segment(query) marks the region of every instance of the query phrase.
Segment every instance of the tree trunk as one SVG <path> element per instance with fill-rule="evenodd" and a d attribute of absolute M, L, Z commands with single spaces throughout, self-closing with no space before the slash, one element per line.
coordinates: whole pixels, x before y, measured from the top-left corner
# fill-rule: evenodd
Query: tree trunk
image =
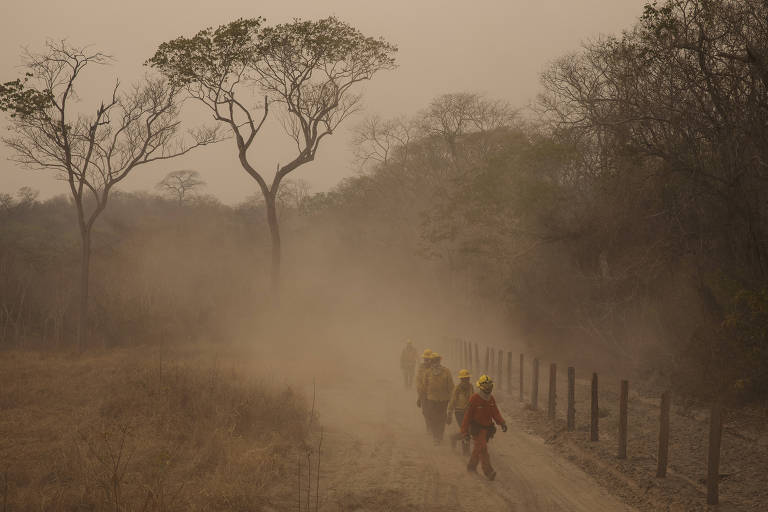
<path fill-rule="evenodd" d="M 277 214 L 276 201 L 276 190 L 274 192 L 265 196 L 267 213 L 267 219 L 270 231 L 272 248 L 271 255 L 271 286 L 272 296 L 275 302 L 279 301 L 280 283 L 281 251 L 281 241 Z"/>
<path fill-rule="evenodd" d="M 89 281 L 91 246 L 91 232 L 86 228 L 82 228 L 81 233 L 82 250 L 81 259 L 80 292 L 80 297 L 77 340 L 78 350 L 82 352 L 85 348 L 87 341 L 88 303 Z"/>

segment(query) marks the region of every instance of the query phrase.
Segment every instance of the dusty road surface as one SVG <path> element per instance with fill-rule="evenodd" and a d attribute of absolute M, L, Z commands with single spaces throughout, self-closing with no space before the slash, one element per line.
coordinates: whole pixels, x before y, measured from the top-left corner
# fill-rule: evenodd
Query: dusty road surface
<path fill-rule="evenodd" d="M 415 393 L 405 391 L 399 380 L 378 380 L 363 389 L 352 386 L 341 388 L 317 387 L 317 402 L 324 431 L 321 460 L 320 511 L 479 511 L 486 510 L 528 512 L 547 511 L 590 512 L 635 510 L 612 496 L 578 468 L 557 456 L 542 440 L 512 428 L 506 433 L 499 432 L 490 445 L 492 461 L 498 474 L 496 481 L 490 482 L 481 476 L 466 473 L 466 458 L 451 449 L 447 440 L 440 446 L 434 446 L 427 434 L 420 410 L 415 407 Z M 447 432 L 456 432 L 455 423 L 447 427 Z M 310 492 L 314 501 L 315 488 Z"/>

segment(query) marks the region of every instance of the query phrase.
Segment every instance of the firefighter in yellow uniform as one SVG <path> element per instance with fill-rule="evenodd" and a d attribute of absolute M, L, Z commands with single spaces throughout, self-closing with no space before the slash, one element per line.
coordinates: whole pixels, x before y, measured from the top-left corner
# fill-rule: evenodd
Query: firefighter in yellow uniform
<path fill-rule="evenodd" d="M 416 403 L 417 407 L 421 408 L 425 421 L 427 433 L 430 433 L 430 424 L 428 419 L 426 409 L 422 406 L 425 399 L 424 377 L 431 364 L 432 349 L 425 349 L 422 355 L 422 361 L 418 369 L 415 379 L 417 394 L 417 399 Z"/>
<path fill-rule="evenodd" d="M 470 398 L 474 392 L 474 388 L 470 382 L 471 375 L 467 369 L 463 369 L 458 372 L 459 383 L 454 387 L 452 395 L 447 408 L 446 423 L 450 426 L 452 413 L 455 415 L 456 423 L 460 430 L 463 422 L 465 411 L 469 402 Z M 451 446 L 455 448 L 457 441 L 462 440 L 462 454 L 469 457 L 469 440 L 466 440 L 464 435 L 460 432 L 450 436 Z"/>
<path fill-rule="evenodd" d="M 423 406 L 425 414 L 427 418 L 429 430 L 433 437 L 434 444 L 439 445 L 443 438 L 446 424 L 445 420 L 447 407 L 454 387 L 453 380 L 450 370 L 441 365 L 441 356 L 433 351 L 431 358 L 431 366 L 426 370 L 424 378 L 424 394 Z"/>

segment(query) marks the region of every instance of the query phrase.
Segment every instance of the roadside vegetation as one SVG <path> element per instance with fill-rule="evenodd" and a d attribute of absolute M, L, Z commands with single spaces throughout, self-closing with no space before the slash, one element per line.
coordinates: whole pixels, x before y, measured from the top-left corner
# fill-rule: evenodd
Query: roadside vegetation
<path fill-rule="evenodd" d="M 156 351 L 134 350 L 99 351 L 80 357 L 29 351 L 4 352 L 0 365 L 0 501 L 7 510 L 123 510 L 145 511 L 202 510 L 251 510 L 255 503 L 280 507 L 294 492 L 295 457 L 310 429 L 310 409 L 302 394 L 279 382 L 256 378 L 239 360 L 219 358 L 210 347 L 189 346 L 179 350 Z"/>

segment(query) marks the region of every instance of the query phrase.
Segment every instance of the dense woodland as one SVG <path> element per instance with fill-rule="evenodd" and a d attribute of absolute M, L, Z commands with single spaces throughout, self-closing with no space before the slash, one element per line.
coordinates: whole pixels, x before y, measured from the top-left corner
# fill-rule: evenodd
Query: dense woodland
<path fill-rule="evenodd" d="M 602 37 L 551 64 L 542 77 L 542 92 L 532 108 L 517 110 L 503 101 L 468 92 L 442 95 L 411 116 L 396 119 L 368 118 L 356 127 L 353 146 L 358 173 L 328 192 L 308 194 L 297 181 L 288 182 L 277 212 L 294 251 L 307 233 L 322 233 L 362 262 L 386 250 L 433 270 L 450 296 L 501 305 L 527 342 L 546 350 L 596 354 L 618 361 L 635 361 L 636 369 L 703 400 L 718 395 L 747 400 L 764 399 L 768 383 L 768 4 L 761 0 L 673 1 L 646 7 L 635 27 L 616 37 Z M 159 338 L 178 341 L 201 335 L 225 336 L 222 326 L 262 305 L 268 281 L 269 236 L 263 200 L 230 207 L 202 194 L 181 197 L 115 192 L 93 234 L 91 343 L 112 346 Z M 75 336 L 79 242 L 72 201 L 62 197 L 39 202 L 31 189 L 0 197 L 0 342 L 5 346 L 69 346 Z"/>

